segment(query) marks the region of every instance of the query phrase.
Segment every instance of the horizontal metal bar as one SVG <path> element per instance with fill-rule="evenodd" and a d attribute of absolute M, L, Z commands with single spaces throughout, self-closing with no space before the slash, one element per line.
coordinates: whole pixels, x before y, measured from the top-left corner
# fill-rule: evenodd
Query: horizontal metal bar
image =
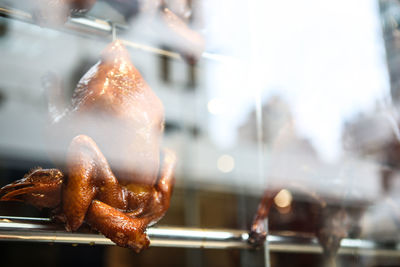
<path fill-rule="evenodd" d="M 52 223 L 49 219 L 41 218 L 7 217 L 0 215 L 0 240 L 5 241 L 26 241 L 35 242 L 62 243 L 100 245 L 113 245 L 113 242 L 101 235 L 89 233 L 74 233 L 66 232 L 62 225 Z M 247 242 L 248 236 L 247 232 L 235 230 L 217 229 L 185 228 L 177 227 L 153 227 L 146 230 L 151 240 L 151 246 L 166 247 L 206 248 L 224 249 L 229 248 L 250 248 Z"/>
<path fill-rule="evenodd" d="M 106 20 L 84 15 L 70 17 L 64 25 L 55 29 L 59 30 L 93 36 L 112 39 L 113 27 L 119 30 L 124 30 L 128 29 L 128 25 L 113 22 Z M 179 53 L 146 45 L 126 40 L 120 40 L 127 46 L 136 49 L 156 54 L 165 56 L 176 59 L 183 59 Z M 27 12 L 13 8 L 7 7 L 0 7 L 0 16 L 8 17 L 31 24 L 36 24 L 31 14 Z M 225 62 L 232 62 L 237 61 L 231 57 L 208 52 L 202 53 L 202 58 L 215 61 Z"/>
<path fill-rule="evenodd" d="M 318 254 L 322 253 L 322 248 L 319 244 L 317 238 L 309 234 L 306 234 L 288 231 L 282 232 L 275 232 L 271 235 L 268 236 L 268 244 L 270 252 L 290 252 L 301 253 Z M 341 241 L 341 246 L 338 252 L 339 255 L 357 255 L 383 257 L 400 257 L 400 244 L 393 244 L 389 245 L 384 243 L 378 242 L 372 240 L 354 239 L 346 238 Z"/>
<path fill-rule="evenodd" d="M 80 31 L 86 33 L 90 33 L 105 36 L 109 36 L 112 32 L 112 27 L 111 23 L 105 20 L 95 18 L 91 17 L 86 17 L 79 16 L 75 17 L 70 17 L 68 20 L 60 29 L 67 29 L 76 31 Z M 31 14 L 27 12 L 13 8 L 5 7 L 0 7 L 0 15 L 6 17 L 12 18 L 27 23 L 36 24 Z M 125 25 L 115 24 L 115 27 L 124 29 L 128 28 Z M 55 29 L 59 29 L 58 27 Z"/>
<path fill-rule="evenodd" d="M 113 26 L 120 30 L 124 30 L 128 28 L 128 26 L 123 24 L 115 23 L 102 19 L 86 16 L 74 16 L 69 18 L 67 22 L 63 25 L 54 29 L 60 30 L 99 37 L 112 38 Z M 24 22 L 32 24 L 36 24 L 31 14 L 27 12 L 7 7 L 0 7 L 0 16 L 8 17 Z M 141 44 L 125 40 L 121 40 L 126 46 L 145 51 L 178 59 L 182 58 L 178 53 L 156 48 L 143 44 Z"/>
<path fill-rule="evenodd" d="M 96 245 L 115 245 L 110 240 L 99 234 L 87 233 L 74 233 L 66 232 L 62 225 L 56 224 L 45 218 L 33 218 L 0 216 L 0 241 L 17 241 L 34 242 L 57 243 L 79 244 Z M 147 232 L 151 240 L 151 246 L 164 247 L 200 248 L 217 249 L 227 249 L 231 248 L 250 249 L 251 247 L 248 243 L 248 233 L 244 230 L 218 229 L 187 228 L 179 227 L 160 227 L 149 228 Z M 321 247 L 315 237 L 309 234 L 305 234 L 288 231 L 283 232 L 275 232 L 269 235 L 267 240 L 270 252 L 289 252 L 318 254 L 322 252 Z M 400 244 L 393 244 L 389 248 L 387 245 L 369 240 L 355 239 L 343 239 L 338 254 L 345 255 L 361 255 L 391 257 L 400 257 Z"/>

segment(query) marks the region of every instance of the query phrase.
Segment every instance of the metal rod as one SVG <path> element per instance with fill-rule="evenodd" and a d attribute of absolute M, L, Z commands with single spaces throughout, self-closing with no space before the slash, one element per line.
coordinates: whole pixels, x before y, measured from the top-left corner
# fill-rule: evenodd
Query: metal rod
<path fill-rule="evenodd" d="M 84 15 L 77 16 L 71 16 L 65 24 L 55 29 L 68 32 L 72 32 L 87 35 L 112 39 L 115 30 L 124 30 L 128 29 L 128 25 L 112 22 L 106 20 Z M 170 57 L 176 59 L 183 59 L 179 53 L 158 48 L 126 40 L 121 40 L 126 46 L 137 49 L 156 54 Z M 0 16 L 9 17 L 24 22 L 37 25 L 30 13 L 13 8 L 5 7 L 0 7 Z M 202 52 L 202 58 L 215 61 L 224 62 L 237 62 L 234 58 L 227 56 L 206 52 Z"/>
<path fill-rule="evenodd" d="M 97 234 L 80 232 L 76 233 L 66 232 L 62 225 L 56 224 L 45 218 L 33 218 L 0 216 L 0 241 L 14 241 L 58 243 L 97 245 L 115 245 L 110 240 L 101 235 Z M 251 249 L 251 246 L 247 243 L 248 235 L 246 230 L 218 229 L 186 228 L 180 227 L 160 227 L 149 228 L 147 232 L 151 240 L 151 246 L 164 247 L 200 248 L 215 249 Z M 278 232 L 268 235 L 268 241 L 269 251 L 274 252 L 284 252 L 288 253 L 293 252 L 300 253 L 321 254 L 322 250 L 316 238 L 312 235 L 287 231 L 283 232 Z M 369 240 L 353 239 L 343 239 L 338 254 L 341 255 L 362 255 L 392 257 L 400 257 L 400 244 L 393 244 L 390 246 Z"/>
<path fill-rule="evenodd" d="M 112 39 L 114 31 L 118 29 L 122 30 L 126 30 L 129 26 L 93 17 L 86 16 L 80 15 L 82 16 L 73 16 L 69 18 L 67 22 L 63 25 L 54 29 L 60 30 L 99 37 L 106 37 Z M 8 17 L 24 22 L 37 25 L 30 13 L 12 8 L 6 7 L 0 7 L 0 16 Z M 133 48 L 138 49 L 157 54 L 168 56 L 179 59 L 181 58 L 179 54 L 174 52 L 156 48 L 142 44 L 137 43 L 125 40 L 121 40 L 125 45 Z"/>
<path fill-rule="evenodd" d="M 52 223 L 49 219 L 41 218 L 8 217 L 0 216 L 0 240 L 5 241 L 26 241 L 35 242 L 62 243 L 100 245 L 113 245 L 113 242 L 101 235 L 89 233 L 74 233 L 66 232 L 62 225 Z M 146 230 L 150 238 L 152 246 L 165 247 L 207 248 L 221 249 L 232 248 L 251 248 L 247 243 L 248 235 L 246 231 L 218 229 L 184 228 L 177 227 L 153 227 Z"/>

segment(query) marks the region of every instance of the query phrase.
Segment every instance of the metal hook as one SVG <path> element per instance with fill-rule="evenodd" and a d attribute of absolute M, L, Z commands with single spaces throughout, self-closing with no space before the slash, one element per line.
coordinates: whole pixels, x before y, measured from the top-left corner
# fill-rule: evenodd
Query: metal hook
<path fill-rule="evenodd" d="M 112 37 L 112 41 L 115 41 L 117 39 L 116 34 L 116 24 L 114 22 L 110 22 L 111 30 Z"/>

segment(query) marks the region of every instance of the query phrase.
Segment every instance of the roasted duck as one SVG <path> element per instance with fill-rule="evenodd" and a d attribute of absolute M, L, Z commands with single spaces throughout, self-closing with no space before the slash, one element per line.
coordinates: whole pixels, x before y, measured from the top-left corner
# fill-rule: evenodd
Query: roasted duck
<path fill-rule="evenodd" d="M 49 107 L 51 117 L 50 138 L 54 145 L 66 150 L 65 154 L 58 155 L 58 162 L 66 163 L 62 169 L 35 169 L 21 179 L 0 189 L 0 201 L 22 201 L 40 208 L 51 208 L 55 210 L 57 218 L 65 222 L 65 226 L 68 231 L 76 231 L 84 223 L 108 237 L 119 246 L 131 248 L 137 252 L 149 246 L 149 240 L 146 234 L 146 228 L 163 217 L 169 206 L 174 183 L 174 171 L 176 159 L 174 153 L 167 149 L 159 150 L 164 124 L 164 113 L 162 103 L 129 60 L 129 54 L 120 41 L 115 41 L 105 49 L 99 62 L 90 69 L 81 79 L 76 87 L 70 107 L 64 110 L 58 98 L 61 94 L 59 86 L 60 82 L 53 76 L 47 79 L 46 86 L 50 92 Z"/>

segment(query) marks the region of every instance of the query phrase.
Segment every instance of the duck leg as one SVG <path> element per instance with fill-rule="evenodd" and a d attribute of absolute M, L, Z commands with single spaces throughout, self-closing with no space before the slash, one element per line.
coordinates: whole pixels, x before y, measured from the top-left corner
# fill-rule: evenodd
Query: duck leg
<path fill-rule="evenodd" d="M 122 188 L 113 174 L 109 166 L 107 161 L 95 143 L 90 137 L 83 135 L 79 135 L 73 139 L 70 145 L 67 156 L 68 181 L 63 192 L 63 212 L 66 218 L 66 229 L 72 231 L 77 230 L 83 222 L 88 209 L 95 197 L 99 200 L 111 206 L 124 211 L 127 207 L 127 195 L 124 191 L 127 189 Z"/>
<path fill-rule="evenodd" d="M 269 190 L 267 189 L 264 193 L 259 205 L 250 230 L 249 237 L 249 243 L 256 246 L 259 246 L 263 244 L 265 240 L 267 235 L 267 231 L 265 228 L 264 221 L 268 216 L 275 197 L 279 192 L 279 190 Z"/>
<path fill-rule="evenodd" d="M 144 219 L 132 218 L 128 216 L 124 213 L 98 200 L 93 200 L 88 210 L 86 220 L 89 225 L 100 232 L 119 246 L 124 247 L 128 247 L 138 252 L 148 247 L 150 242 L 146 233 L 145 234 L 146 225 Z"/>
<path fill-rule="evenodd" d="M 128 247 L 138 252 L 148 247 L 150 242 L 145 231 L 148 226 L 158 221 L 165 213 L 168 209 L 173 188 L 174 182 L 174 173 L 176 161 L 175 154 L 168 150 L 164 150 L 163 156 L 162 165 L 158 181 L 154 189 L 151 193 L 152 195 L 150 200 L 146 201 L 147 205 L 140 212 L 124 213 L 98 200 L 93 200 L 88 210 L 86 220 L 90 226 L 96 229 L 121 247 Z"/>

